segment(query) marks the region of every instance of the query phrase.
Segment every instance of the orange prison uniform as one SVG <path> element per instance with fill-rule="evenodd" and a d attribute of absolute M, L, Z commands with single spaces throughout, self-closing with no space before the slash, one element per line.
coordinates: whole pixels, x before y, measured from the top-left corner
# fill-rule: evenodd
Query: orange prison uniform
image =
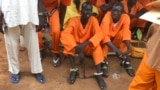
<path fill-rule="evenodd" d="M 58 0 L 43 0 L 43 4 L 48 13 L 50 13 L 52 9 L 56 8 L 57 10 L 52 14 L 53 15 L 49 17 L 49 20 L 50 32 L 52 39 L 52 52 L 55 53 L 59 53 L 59 49 L 60 37 L 60 28 L 59 15 L 59 11 L 57 7 L 59 6 L 59 4 Z M 39 37 L 39 42 L 42 42 L 42 38 L 40 39 Z M 41 47 L 44 45 L 39 45 L 41 49 Z M 38 36 L 41 37 L 43 36 Z M 44 43 L 39 43 L 42 44 Z"/>
<path fill-rule="evenodd" d="M 105 13 L 101 11 L 100 6 L 101 8 L 101 6 L 106 4 L 105 0 L 97 0 L 95 7 L 96 6 L 97 7 L 99 14 L 97 18 L 98 18 L 99 24 L 102 20 L 102 18 L 103 18 Z"/>
<path fill-rule="evenodd" d="M 137 0 L 136 4 L 132 7 L 130 12 L 128 12 L 128 8 L 127 4 L 128 0 L 124 0 L 120 2 L 124 5 L 124 10 L 126 13 L 130 13 L 130 14 L 134 15 L 138 12 L 143 8 L 144 8 L 140 2 L 138 1 Z M 145 26 L 147 22 L 144 20 L 143 20 L 136 18 L 132 18 L 131 21 L 130 28 L 132 29 L 134 27 L 139 27 L 143 29 Z"/>
<path fill-rule="evenodd" d="M 44 46 L 42 38 L 42 32 L 38 32 L 38 36 L 39 44 L 39 49 L 42 50 L 44 49 Z"/>
<path fill-rule="evenodd" d="M 71 18 L 68 23 L 65 29 L 63 30 L 65 31 L 62 31 L 60 40 L 64 47 L 64 54 L 68 54 L 73 55 L 75 54 L 75 49 L 73 48 L 79 44 L 83 43 L 87 41 L 89 41 L 92 43 L 85 47 L 85 48 L 83 52 L 87 55 L 92 55 L 93 58 L 96 65 L 102 62 L 104 59 L 101 46 L 100 45 L 100 41 L 102 40 L 103 36 L 103 35 L 100 29 L 98 22 L 98 20 L 93 16 L 90 17 L 85 27 L 86 28 L 83 28 L 80 20 L 80 16 L 76 16 L 76 17 Z"/>
<path fill-rule="evenodd" d="M 131 33 L 129 27 L 130 23 L 130 19 L 128 15 L 126 14 L 122 14 L 118 22 L 116 23 L 114 23 L 112 19 L 111 13 L 109 10 L 105 15 L 100 26 L 101 26 L 101 29 L 104 35 L 104 37 L 102 41 L 102 47 L 105 58 L 107 54 L 109 49 L 108 50 L 108 46 L 103 43 L 106 43 L 110 41 L 123 52 L 127 50 L 127 48 L 124 42 L 123 44 L 124 39 L 125 40 L 131 40 Z"/>
<path fill-rule="evenodd" d="M 143 58 L 139 66 L 135 76 L 129 86 L 129 89 L 127 90 L 160 90 L 160 71 L 158 71 L 152 68 L 146 64 L 146 63 L 148 59 L 148 53 L 145 53 Z"/>
<path fill-rule="evenodd" d="M 148 10 L 154 9 L 153 8 L 153 6 L 146 6 L 147 4 L 155 0 L 138 0 L 143 6 L 145 8 Z"/>

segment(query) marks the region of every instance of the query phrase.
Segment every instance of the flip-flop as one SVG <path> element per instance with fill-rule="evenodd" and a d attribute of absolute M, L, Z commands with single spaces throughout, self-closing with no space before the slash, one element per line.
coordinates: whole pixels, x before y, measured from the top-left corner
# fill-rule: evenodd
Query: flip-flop
<path fill-rule="evenodd" d="M 132 63 L 128 60 L 122 60 L 120 64 L 126 71 L 129 76 L 134 77 L 135 76 L 135 72 L 132 67 L 131 64 Z"/>
<path fill-rule="evenodd" d="M 108 62 L 103 63 L 101 64 L 101 68 L 103 73 L 102 76 L 106 78 L 109 76 L 108 71 Z"/>
<path fill-rule="evenodd" d="M 60 58 L 61 59 L 59 56 L 57 59 L 54 59 L 53 57 L 53 63 L 54 67 L 56 67 L 60 66 L 61 62 Z"/>
<path fill-rule="evenodd" d="M 135 72 L 131 66 L 127 66 L 129 67 L 125 67 L 125 69 L 129 76 L 134 77 L 135 76 Z"/>
<path fill-rule="evenodd" d="M 18 74 L 11 74 L 11 78 L 10 79 L 12 83 L 18 83 L 20 79 L 20 75 Z"/>
<path fill-rule="evenodd" d="M 45 80 L 44 76 L 40 73 L 36 73 L 38 74 L 33 74 L 38 82 L 43 83 L 45 83 Z"/>

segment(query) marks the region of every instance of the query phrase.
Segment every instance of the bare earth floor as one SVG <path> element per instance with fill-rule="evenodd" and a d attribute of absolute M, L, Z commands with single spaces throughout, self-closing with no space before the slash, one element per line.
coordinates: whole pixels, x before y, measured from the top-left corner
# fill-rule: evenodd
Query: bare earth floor
<path fill-rule="evenodd" d="M 46 54 L 46 56 L 42 62 L 43 66 L 43 75 L 44 75 L 46 79 L 46 83 L 44 84 L 42 84 L 38 83 L 31 73 L 30 70 L 30 66 L 27 55 L 27 50 L 23 51 L 19 51 L 19 58 L 21 66 L 20 65 L 21 71 L 20 76 L 20 82 L 17 84 L 12 84 L 10 81 L 10 74 L 8 70 L 8 66 L 6 52 L 4 41 L 4 38 L 2 34 L 0 34 L 0 90 L 100 90 L 94 78 L 89 78 L 83 79 L 83 68 L 81 64 L 80 66 L 77 59 L 77 65 L 79 69 L 79 77 L 73 85 L 69 85 L 67 82 L 67 78 L 69 75 L 69 63 L 67 58 L 64 58 L 60 67 L 54 68 L 52 62 L 52 55 L 49 53 Z M 107 85 L 107 90 L 128 90 L 128 86 L 132 79 L 125 71 L 123 68 L 121 68 L 118 62 L 118 59 L 114 56 L 110 56 L 108 57 L 109 63 L 109 77 L 104 79 Z M 93 75 L 93 74 L 95 70 L 94 65 L 91 58 L 87 58 L 85 61 L 85 73 L 86 77 Z M 134 69 L 136 70 L 141 60 L 141 59 L 132 58 L 132 64 Z"/>

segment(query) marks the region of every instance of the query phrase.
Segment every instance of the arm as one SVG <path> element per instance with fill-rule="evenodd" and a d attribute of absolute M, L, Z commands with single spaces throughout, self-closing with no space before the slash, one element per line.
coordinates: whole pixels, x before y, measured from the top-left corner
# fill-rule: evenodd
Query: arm
<path fill-rule="evenodd" d="M 131 32 L 129 28 L 130 28 L 130 20 L 129 16 L 124 14 L 123 17 L 124 20 L 122 28 L 123 32 L 122 39 L 124 44 L 126 45 L 127 49 L 127 50 L 123 52 L 124 53 L 122 54 L 126 56 L 127 54 L 127 57 L 131 50 L 130 44 L 131 36 Z"/>
<path fill-rule="evenodd" d="M 79 10 L 80 4 L 80 0 L 74 0 L 74 2 L 76 6 L 77 10 Z"/>
<path fill-rule="evenodd" d="M 118 57 L 123 54 L 122 53 L 111 41 L 107 42 L 106 45 L 110 48 L 115 52 L 116 52 L 116 54 Z"/>
<path fill-rule="evenodd" d="M 83 43 L 76 46 L 75 45 L 75 49 L 76 53 L 82 53 L 83 49 L 92 42 L 88 41 L 87 41 Z"/>
<path fill-rule="evenodd" d="M 41 31 L 43 29 L 41 28 L 45 28 L 44 27 L 47 23 L 47 18 L 46 11 L 43 5 L 43 0 L 38 0 L 38 13 L 39 21 L 39 25 L 37 29 L 37 31 Z"/>
<path fill-rule="evenodd" d="M 127 47 L 127 51 L 123 53 L 123 56 L 128 56 L 128 55 L 131 51 L 130 41 L 129 40 L 125 40 L 124 43 L 125 43 Z"/>

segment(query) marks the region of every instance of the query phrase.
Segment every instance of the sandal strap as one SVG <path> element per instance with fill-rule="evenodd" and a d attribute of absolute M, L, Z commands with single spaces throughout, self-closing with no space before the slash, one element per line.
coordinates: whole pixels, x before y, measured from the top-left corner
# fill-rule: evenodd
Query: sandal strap
<path fill-rule="evenodd" d="M 98 73 L 94 73 L 95 76 L 102 75 L 104 73 L 102 72 Z"/>
<path fill-rule="evenodd" d="M 78 68 L 72 68 L 71 67 L 70 72 L 74 71 L 78 71 Z"/>
<path fill-rule="evenodd" d="M 126 69 L 134 69 L 130 66 L 126 67 L 124 68 Z"/>
<path fill-rule="evenodd" d="M 53 58 L 53 62 L 55 63 L 59 63 L 58 62 L 60 59 L 60 57 L 59 57 L 56 59 Z"/>

